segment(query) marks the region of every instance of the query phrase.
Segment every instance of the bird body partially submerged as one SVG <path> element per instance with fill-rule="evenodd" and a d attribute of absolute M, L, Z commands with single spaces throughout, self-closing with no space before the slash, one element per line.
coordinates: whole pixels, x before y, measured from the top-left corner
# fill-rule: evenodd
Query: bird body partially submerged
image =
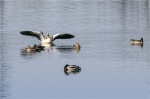
<path fill-rule="evenodd" d="M 46 35 L 47 36 L 44 36 L 42 31 L 21 31 L 20 34 L 24 35 L 37 37 L 41 42 L 42 43 L 51 43 L 56 39 L 68 39 L 76 37 L 75 36 L 70 34 L 61 34 L 63 33 L 53 35 L 51 38 L 48 32 Z"/>

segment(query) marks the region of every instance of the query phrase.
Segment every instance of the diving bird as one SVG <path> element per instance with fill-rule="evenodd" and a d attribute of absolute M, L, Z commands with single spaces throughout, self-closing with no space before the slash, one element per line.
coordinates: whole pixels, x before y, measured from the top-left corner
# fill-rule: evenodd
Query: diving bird
<path fill-rule="evenodd" d="M 41 42 L 42 43 L 51 43 L 56 39 L 68 39 L 76 37 L 75 36 L 70 34 L 65 34 L 67 33 L 64 34 L 60 33 L 56 34 L 51 37 L 50 36 L 48 32 L 46 35 L 47 36 L 44 36 L 42 31 L 21 31 L 20 34 L 24 35 L 37 37 Z"/>

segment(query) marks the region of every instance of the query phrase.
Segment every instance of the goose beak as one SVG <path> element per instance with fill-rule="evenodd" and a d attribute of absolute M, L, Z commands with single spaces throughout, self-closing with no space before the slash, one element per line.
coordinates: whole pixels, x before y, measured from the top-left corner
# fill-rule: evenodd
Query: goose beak
<path fill-rule="evenodd" d="M 47 33 L 47 36 L 49 36 L 49 33 Z"/>

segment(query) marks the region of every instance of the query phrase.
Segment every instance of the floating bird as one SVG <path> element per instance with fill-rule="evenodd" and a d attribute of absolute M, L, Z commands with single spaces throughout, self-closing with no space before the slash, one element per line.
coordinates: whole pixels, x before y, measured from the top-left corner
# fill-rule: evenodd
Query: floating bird
<path fill-rule="evenodd" d="M 29 46 L 27 48 L 26 47 L 24 51 L 29 53 L 32 52 L 38 52 L 45 49 L 44 48 L 43 46 L 34 44 L 34 46 L 33 47 Z"/>
<path fill-rule="evenodd" d="M 143 38 L 140 39 L 142 40 L 139 40 L 131 39 L 131 42 L 133 45 L 136 44 L 134 45 L 139 44 L 143 44 L 144 42 L 143 43 Z"/>
<path fill-rule="evenodd" d="M 41 42 L 42 43 L 52 43 L 52 41 L 54 41 L 56 39 L 68 39 L 76 37 L 75 36 L 70 34 L 60 34 L 62 33 L 58 34 L 60 33 L 53 35 L 51 38 L 48 32 L 46 35 L 47 36 L 44 36 L 42 31 L 21 31 L 20 34 L 30 36 L 34 36 L 38 38 Z"/>
<path fill-rule="evenodd" d="M 79 66 L 75 65 L 70 65 L 66 64 L 64 68 L 66 70 L 81 70 L 81 68 Z"/>
<path fill-rule="evenodd" d="M 81 48 L 79 43 L 75 43 L 77 44 L 73 45 L 73 49 L 75 50 L 79 50 Z"/>
<path fill-rule="evenodd" d="M 29 52 L 29 53 L 34 51 L 34 50 L 31 46 L 27 46 L 29 47 L 25 48 L 24 52 L 25 50 L 25 52 Z"/>
<path fill-rule="evenodd" d="M 82 69 L 78 66 L 74 65 L 70 65 L 66 64 L 64 67 L 64 73 L 67 74 L 67 75 L 72 73 L 73 74 L 79 73 L 81 70 Z"/>

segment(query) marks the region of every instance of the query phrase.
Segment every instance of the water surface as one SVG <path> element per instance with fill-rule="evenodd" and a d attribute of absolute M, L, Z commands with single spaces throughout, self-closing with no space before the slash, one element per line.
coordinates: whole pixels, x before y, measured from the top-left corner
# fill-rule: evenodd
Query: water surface
<path fill-rule="evenodd" d="M 150 14 L 149 1 L 147 0 L 140 1 L 120 0 L 113 1 L 109 0 L 45 0 L 23 0 L 19 1 L 11 0 L 1 0 L 0 3 L 0 73 L 0 97 L 3 99 L 68 99 L 107 99 L 149 99 L 150 97 L 150 56 L 150 45 L 149 40 L 150 36 L 149 31 L 150 26 L 149 24 Z M 54 43 L 56 46 L 45 45 L 45 51 L 33 53 L 23 53 L 22 50 L 29 45 L 40 44 L 39 40 L 33 37 L 25 36 L 21 35 L 19 32 L 25 30 L 39 30 L 45 33 L 50 33 L 51 36 L 57 33 L 69 33 L 75 35 L 76 38 L 64 40 L 55 40 Z M 67 64 L 79 65 L 82 70 L 75 74 L 66 75 L 64 72 L 64 66 Z M 140 46 L 130 45 L 130 39 L 140 39 L 142 36 L 144 39 L 144 45 Z M 78 52 L 69 48 L 77 42 L 81 44 L 81 48 Z M 66 47 L 63 49 L 59 47 Z"/>

